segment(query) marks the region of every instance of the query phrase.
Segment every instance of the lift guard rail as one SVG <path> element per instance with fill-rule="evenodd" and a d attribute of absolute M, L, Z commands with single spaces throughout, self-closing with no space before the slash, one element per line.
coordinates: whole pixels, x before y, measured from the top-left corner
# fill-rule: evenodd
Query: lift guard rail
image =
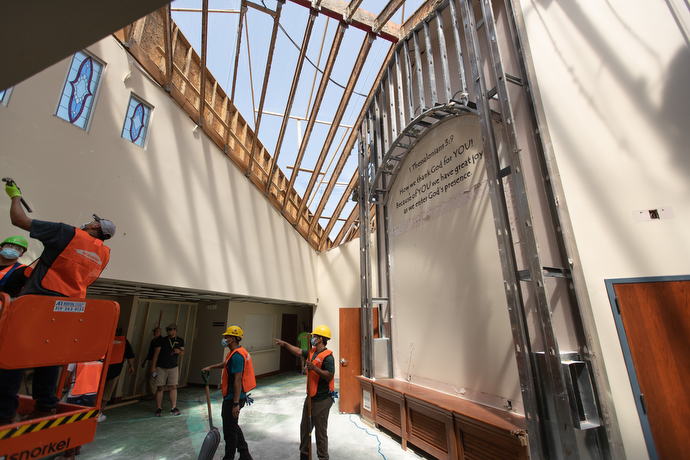
<path fill-rule="evenodd" d="M 108 366 L 113 359 L 113 340 L 119 316 L 119 304 L 113 301 L 28 295 L 20 297 L 11 303 L 6 293 L 0 293 L 0 369 L 20 369 L 59 365 L 63 366 L 57 393 L 59 399 L 64 383 L 66 366 L 71 363 L 80 363 L 99 360 L 105 356 L 96 401 L 100 401 L 103 393 Z M 7 460 L 39 458 L 92 442 L 94 438 L 100 408 L 59 403 L 56 415 L 31 419 L 0 427 L 0 457 L 4 456 Z M 33 412 L 34 404 L 32 397 L 20 395 L 18 414 L 23 417 Z"/>

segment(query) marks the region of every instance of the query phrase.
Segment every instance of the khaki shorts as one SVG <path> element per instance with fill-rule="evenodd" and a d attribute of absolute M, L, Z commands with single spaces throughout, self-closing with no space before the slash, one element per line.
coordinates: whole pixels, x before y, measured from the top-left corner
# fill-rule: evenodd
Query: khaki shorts
<path fill-rule="evenodd" d="M 155 384 L 156 382 L 156 386 L 163 386 L 167 385 L 172 386 L 176 386 L 178 383 L 178 367 L 170 368 L 163 368 L 157 367 L 156 370 L 157 374 Z"/>

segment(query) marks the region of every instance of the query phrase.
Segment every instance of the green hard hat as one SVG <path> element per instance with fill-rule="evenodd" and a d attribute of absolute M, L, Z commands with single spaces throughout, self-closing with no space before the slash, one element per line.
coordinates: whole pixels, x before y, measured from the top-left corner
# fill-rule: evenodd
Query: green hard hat
<path fill-rule="evenodd" d="M 4 240 L 0 245 L 1 246 L 5 244 L 13 244 L 18 245 L 24 248 L 24 251 L 28 250 L 28 244 L 25 238 L 21 236 L 11 236 Z"/>

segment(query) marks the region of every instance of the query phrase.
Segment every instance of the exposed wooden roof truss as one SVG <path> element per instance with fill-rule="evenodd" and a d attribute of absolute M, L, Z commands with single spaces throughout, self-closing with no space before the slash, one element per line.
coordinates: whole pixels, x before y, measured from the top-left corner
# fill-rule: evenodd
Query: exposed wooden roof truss
<path fill-rule="evenodd" d="M 389 48 L 384 63 L 389 60 L 402 27 L 390 21 L 406 0 L 390 0 L 377 14 L 360 9 L 363 0 L 290 0 L 271 0 L 268 5 L 242 0 L 239 10 L 209 8 L 209 0 L 197 0 L 198 8 L 186 8 L 175 1 L 114 34 L 149 74 L 170 94 L 197 124 L 314 248 L 323 251 L 358 237 L 359 211 L 350 197 L 357 185 L 357 170 L 351 167 L 351 158 L 356 147 L 357 133 L 353 126 L 359 126 L 366 115 L 364 108 L 376 88 L 367 88 L 367 96 L 356 90 L 372 54 L 372 48 L 377 39 Z M 271 96 L 271 85 L 278 79 L 287 83 L 284 64 L 276 74 L 274 63 L 277 41 L 288 35 L 287 28 L 295 29 L 294 24 L 281 24 L 288 7 L 293 11 L 300 6 L 308 10 L 300 44 L 288 37 L 299 51 L 294 60 L 290 87 L 284 87 L 285 102 L 279 111 L 267 109 Z M 212 43 L 209 16 L 229 12 L 237 18 L 235 44 L 224 44 L 235 53 L 228 60 L 230 97 L 210 70 L 208 60 Z M 195 13 L 200 22 L 200 56 L 172 17 L 182 13 Z M 263 37 L 270 35 L 266 54 L 254 49 L 253 42 L 260 41 L 249 30 L 256 13 L 269 16 L 273 27 L 262 29 Z M 239 112 L 236 98 L 245 95 L 251 90 L 251 104 Z M 330 47 L 325 50 L 328 22 L 337 23 Z M 362 36 L 359 50 L 355 55 L 353 42 L 342 48 L 348 36 Z M 315 26 L 320 15 L 328 18 L 324 32 L 315 32 Z M 281 117 L 279 128 L 273 121 L 270 128 L 263 129 L 262 119 Z M 297 105 L 304 107 L 305 96 L 309 113 L 301 115 L 294 110 Z M 250 88 L 241 81 L 248 65 Z M 377 67 L 376 82 L 388 69 Z M 339 58 L 350 60 L 345 74 Z M 294 139 L 297 128 L 297 145 L 284 141 Z M 334 104 L 333 88 L 340 92 Z M 316 134 L 316 125 L 328 124 Z M 341 69 L 336 76 L 332 74 L 339 64 Z M 417 0 L 410 10 L 424 2 Z M 308 96 L 303 94 L 312 81 Z M 372 78 L 371 67 L 366 76 Z M 262 139 L 271 139 L 267 145 Z"/>

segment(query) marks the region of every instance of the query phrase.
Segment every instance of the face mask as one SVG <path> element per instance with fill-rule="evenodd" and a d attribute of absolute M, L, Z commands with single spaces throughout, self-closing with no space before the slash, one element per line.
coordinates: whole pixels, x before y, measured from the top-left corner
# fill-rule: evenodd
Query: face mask
<path fill-rule="evenodd" d="M 221 341 L 221 343 L 223 347 L 227 347 L 228 346 L 228 342 L 224 337 Z"/>
<path fill-rule="evenodd" d="M 312 348 L 313 347 L 317 346 L 316 345 L 317 338 L 316 340 L 316 338 L 312 338 L 311 341 Z"/>
<path fill-rule="evenodd" d="M 86 227 L 86 226 L 90 224 L 90 222 L 89 222 L 82 224 L 79 228 L 80 230 L 84 230 Z"/>
<path fill-rule="evenodd" d="M 0 250 L 0 255 L 8 259 L 14 259 L 19 258 L 20 254 L 18 250 L 11 248 L 7 247 Z"/>

